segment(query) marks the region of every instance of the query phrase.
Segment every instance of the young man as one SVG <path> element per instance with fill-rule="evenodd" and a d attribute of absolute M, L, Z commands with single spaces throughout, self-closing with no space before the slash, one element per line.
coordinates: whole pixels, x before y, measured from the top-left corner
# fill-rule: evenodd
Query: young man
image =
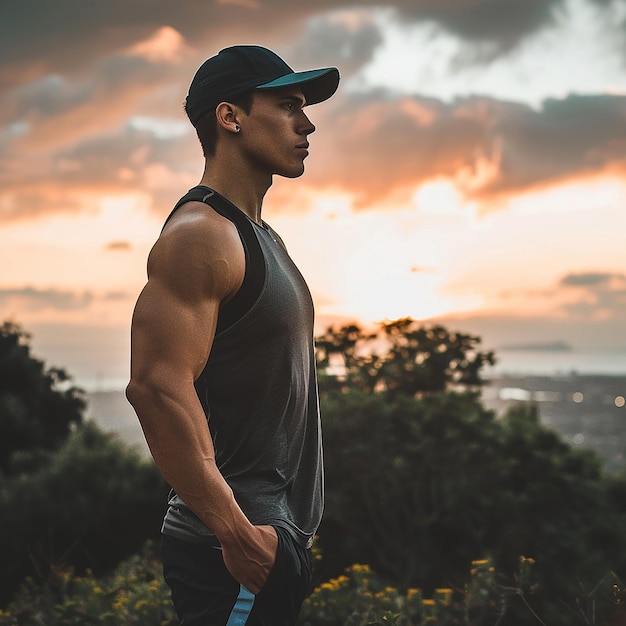
<path fill-rule="evenodd" d="M 302 108 L 329 98 L 338 87 L 339 73 L 335 67 L 296 73 L 272 51 L 256 46 L 234 46 L 205 61 L 193 78 L 186 101 L 186 111 L 199 136 L 205 157 L 203 180 L 175 206 L 148 258 L 148 282 L 140 295 L 133 315 L 131 377 L 126 393 L 139 418 L 154 459 L 173 490 L 163 525 L 162 550 L 164 573 L 183 626 L 293 625 L 310 583 L 311 541 L 320 521 L 323 503 L 322 460 L 313 339 L 313 306 L 306 284 L 285 250 L 280 237 L 260 218 L 263 198 L 275 174 L 292 178 L 302 175 L 313 126 Z"/>

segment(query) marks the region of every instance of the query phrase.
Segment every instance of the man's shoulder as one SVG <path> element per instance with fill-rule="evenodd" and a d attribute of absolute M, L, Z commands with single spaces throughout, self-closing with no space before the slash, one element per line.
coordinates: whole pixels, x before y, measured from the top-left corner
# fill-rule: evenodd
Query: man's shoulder
<path fill-rule="evenodd" d="M 245 268 L 245 259 L 243 247 L 235 225 L 206 204 L 198 201 L 190 201 L 180 206 L 167 222 L 150 253 L 148 261 L 149 275 L 160 268 L 160 272 L 195 275 L 198 271 L 206 276 L 213 271 L 227 266 L 229 270 L 242 275 Z"/>
<path fill-rule="evenodd" d="M 236 233 L 236 228 L 233 223 L 208 204 L 201 201 L 190 200 L 181 205 L 169 218 L 162 231 L 161 237 L 177 237 L 194 236 L 200 233 L 210 236 L 222 236 L 228 233 Z"/>

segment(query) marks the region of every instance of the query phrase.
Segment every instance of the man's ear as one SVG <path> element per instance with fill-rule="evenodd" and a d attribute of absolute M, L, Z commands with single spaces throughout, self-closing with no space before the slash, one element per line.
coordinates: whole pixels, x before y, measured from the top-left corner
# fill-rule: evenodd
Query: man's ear
<path fill-rule="evenodd" d="M 218 125 L 229 132 L 239 132 L 239 126 L 237 117 L 238 113 L 236 107 L 230 103 L 226 102 L 221 102 L 216 108 L 216 117 Z"/>

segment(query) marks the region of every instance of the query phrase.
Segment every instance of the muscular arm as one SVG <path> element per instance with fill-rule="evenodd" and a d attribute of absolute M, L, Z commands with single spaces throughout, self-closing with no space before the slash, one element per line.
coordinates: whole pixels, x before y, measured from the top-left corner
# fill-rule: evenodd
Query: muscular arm
<path fill-rule="evenodd" d="M 148 281 L 140 295 L 133 315 L 131 349 L 131 378 L 126 393 L 138 416 L 153 457 L 165 478 L 191 509 L 214 533 L 222 545 L 225 562 L 232 575 L 255 594 L 263 586 L 275 557 L 276 537 L 273 528 L 253 526 L 236 503 L 233 493 L 217 468 L 214 450 L 205 415 L 194 388 L 194 382 L 201 372 L 209 355 L 215 332 L 220 304 L 234 295 L 243 280 L 245 260 L 242 246 L 235 228 L 231 223 L 206 208 L 190 204 L 180 209 L 153 248 L 148 263 Z"/>

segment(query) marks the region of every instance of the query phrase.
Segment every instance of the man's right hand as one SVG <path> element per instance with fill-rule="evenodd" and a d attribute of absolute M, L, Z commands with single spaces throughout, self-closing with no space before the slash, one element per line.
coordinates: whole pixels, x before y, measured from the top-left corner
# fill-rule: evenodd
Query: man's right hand
<path fill-rule="evenodd" d="M 239 534 L 231 540 L 222 541 L 222 551 L 225 564 L 232 576 L 254 594 L 259 593 L 265 585 L 275 562 L 278 544 L 278 539 L 276 531 L 272 526 L 251 526 L 249 531 L 244 534 Z"/>

